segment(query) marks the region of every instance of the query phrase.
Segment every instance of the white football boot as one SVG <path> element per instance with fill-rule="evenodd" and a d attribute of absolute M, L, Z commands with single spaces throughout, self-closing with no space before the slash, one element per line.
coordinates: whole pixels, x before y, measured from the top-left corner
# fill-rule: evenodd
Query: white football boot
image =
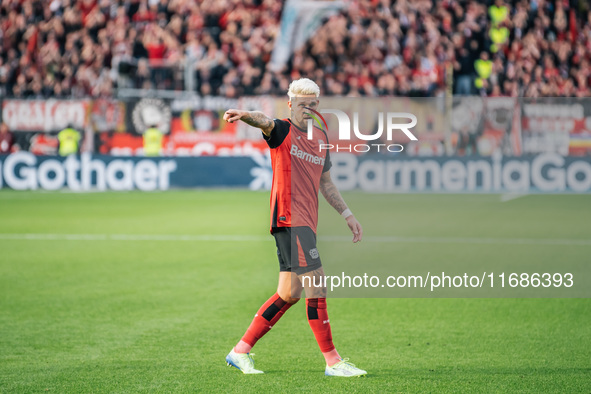
<path fill-rule="evenodd" d="M 326 366 L 325 373 L 326 376 L 351 377 L 357 377 L 366 375 L 367 373 L 366 371 L 358 368 L 352 363 L 348 362 L 349 358 L 345 358 L 340 361 L 332 366 Z"/>
<path fill-rule="evenodd" d="M 233 348 L 226 357 L 226 361 L 228 366 L 232 366 L 240 370 L 245 374 L 262 374 L 265 372 L 255 369 L 254 366 L 253 353 L 236 353 Z"/>

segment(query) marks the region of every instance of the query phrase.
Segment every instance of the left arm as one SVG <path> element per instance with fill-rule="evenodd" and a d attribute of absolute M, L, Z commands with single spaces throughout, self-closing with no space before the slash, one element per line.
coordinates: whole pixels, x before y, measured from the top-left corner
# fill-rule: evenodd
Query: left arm
<path fill-rule="evenodd" d="M 353 234 L 353 243 L 361 241 L 363 231 L 360 224 L 352 213 L 348 209 L 347 205 L 341 195 L 336 186 L 333 182 L 330 175 L 330 171 L 325 171 L 320 178 L 320 191 L 328 203 L 340 214 L 343 214 L 347 210 L 349 214 L 345 218 L 349 227 Z"/>

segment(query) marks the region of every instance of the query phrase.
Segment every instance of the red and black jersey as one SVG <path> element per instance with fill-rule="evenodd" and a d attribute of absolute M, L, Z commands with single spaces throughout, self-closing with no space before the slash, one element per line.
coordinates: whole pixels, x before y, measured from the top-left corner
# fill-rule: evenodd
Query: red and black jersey
<path fill-rule="evenodd" d="M 263 135 L 271 150 L 273 178 L 270 203 L 271 207 L 271 234 L 275 228 L 308 226 L 316 233 L 318 214 L 318 194 L 321 175 L 330 169 L 331 165 L 328 149 L 320 149 L 321 144 L 328 144 L 327 134 L 319 128 L 314 128 L 312 138 L 308 140 L 307 131 L 299 128 L 292 123 L 290 119 L 274 119 L 275 125 L 269 137 Z"/>

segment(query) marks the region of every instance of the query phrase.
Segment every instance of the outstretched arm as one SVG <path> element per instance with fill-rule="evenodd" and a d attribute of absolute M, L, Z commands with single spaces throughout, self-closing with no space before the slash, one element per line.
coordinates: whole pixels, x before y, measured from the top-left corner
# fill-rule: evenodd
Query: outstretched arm
<path fill-rule="evenodd" d="M 328 203 L 340 214 L 344 216 L 350 229 L 354 236 L 352 241 L 355 243 L 361 241 L 363 233 L 362 227 L 350 210 L 348 209 L 347 205 L 341 195 L 336 186 L 333 182 L 330 175 L 330 171 L 327 171 L 322 174 L 320 181 L 320 191 Z"/>
<path fill-rule="evenodd" d="M 224 113 L 223 119 L 232 124 L 235 121 L 241 120 L 251 126 L 261 129 L 264 134 L 269 137 L 275 125 L 274 121 L 263 113 L 259 111 L 245 111 L 234 109 L 229 109 Z"/>

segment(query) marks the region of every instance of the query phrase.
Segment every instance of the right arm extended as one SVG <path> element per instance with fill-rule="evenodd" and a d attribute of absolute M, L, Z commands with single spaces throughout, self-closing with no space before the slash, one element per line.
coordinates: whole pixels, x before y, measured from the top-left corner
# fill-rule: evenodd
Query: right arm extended
<path fill-rule="evenodd" d="M 229 109 L 224 113 L 223 119 L 232 124 L 235 121 L 241 120 L 251 126 L 261 129 L 265 136 L 269 137 L 275 125 L 274 120 L 270 118 L 263 113 L 259 111 L 245 111 L 234 109 Z"/>

